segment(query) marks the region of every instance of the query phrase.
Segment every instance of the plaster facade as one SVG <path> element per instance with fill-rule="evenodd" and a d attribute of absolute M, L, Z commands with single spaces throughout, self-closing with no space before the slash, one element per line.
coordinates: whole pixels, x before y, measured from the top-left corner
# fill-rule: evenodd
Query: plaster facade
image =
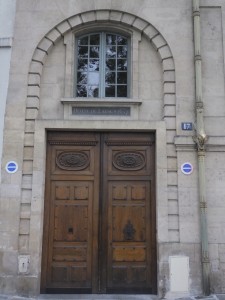
<path fill-rule="evenodd" d="M 198 196 L 199 192 L 198 180 L 199 176 L 196 146 L 192 138 L 195 134 L 196 113 L 195 108 L 195 84 L 192 1 L 182 0 L 125 0 L 121 1 L 113 0 L 62 0 L 17 0 L 15 32 L 11 62 L 8 94 L 6 106 L 3 148 L 2 168 L 0 226 L 0 291 L 5 294 L 36 295 L 40 294 L 40 282 L 42 247 L 46 151 L 46 130 L 86 130 L 95 131 L 114 130 L 129 131 L 133 130 L 146 131 L 154 131 L 156 136 L 156 168 L 157 272 L 158 294 L 173 297 L 183 295 L 197 295 L 202 293 L 200 224 Z M 223 0 L 205 0 L 200 2 L 201 24 L 202 69 L 202 83 L 205 127 L 208 138 L 206 145 L 206 200 L 208 204 L 208 229 L 211 293 L 225 293 L 225 219 L 225 133 L 224 54 L 225 5 Z M 103 29 L 125 32 L 131 36 L 131 70 L 130 97 L 123 99 L 83 99 L 74 97 L 74 59 L 75 37 L 83 32 Z M 71 113 L 72 107 L 87 106 L 91 104 L 95 106 L 131 106 L 131 116 L 76 116 Z M 188 264 L 184 277 L 186 289 L 180 290 L 174 282 L 170 267 L 170 260 L 174 257 L 184 257 Z M 17 161 L 20 169 L 14 174 L 8 174 L 5 170 L 5 164 L 11 160 Z M 179 167 L 185 162 L 191 162 L 194 170 L 191 175 L 184 175 Z M 181 122 L 193 122 L 193 131 L 185 131 L 181 129 Z M 25 268 L 20 266 L 25 258 Z"/>

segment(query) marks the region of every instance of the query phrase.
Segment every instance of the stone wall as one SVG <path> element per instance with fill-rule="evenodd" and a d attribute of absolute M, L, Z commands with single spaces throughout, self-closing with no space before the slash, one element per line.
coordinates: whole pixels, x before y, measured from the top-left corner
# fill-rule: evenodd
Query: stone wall
<path fill-rule="evenodd" d="M 15 16 L 15 12 L 16 0 L 10 0 L 6 2 L 2 0 L 0 2 L 0 66 L 1 64 L 0 72 L 0 76 L 1 80 L 0 85 L 0 92 L 1 90 L 0 97 L 0 158 L 2 158 L 3 134 L 4 122 L 4 118 L 6 102 L 8 86 L 9 74 L 10 65 L 11 51 L 12 44 L 13 38 L 13 29 Z"/>

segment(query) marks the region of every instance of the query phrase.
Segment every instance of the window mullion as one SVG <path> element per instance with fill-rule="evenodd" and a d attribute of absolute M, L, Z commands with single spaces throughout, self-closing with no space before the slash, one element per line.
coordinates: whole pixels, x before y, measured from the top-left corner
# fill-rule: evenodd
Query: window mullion
<path fill-rule="evenodd" d="M 100 38 L 100 96 L 101 98 L 105 97 L 105 68 L 106 46 L 106 34 L 103 32 L 102 31 Z"/>
<path fill-rule="evenodd" d="M 90 81 L 89 76 L 89 71 L 90 57 L 90 33 L 88 36 L 88 53 L 87 68 L 87 99 L 89 96 L 89 87 L 90 89 L 89 83 L 89 79 Z"/>

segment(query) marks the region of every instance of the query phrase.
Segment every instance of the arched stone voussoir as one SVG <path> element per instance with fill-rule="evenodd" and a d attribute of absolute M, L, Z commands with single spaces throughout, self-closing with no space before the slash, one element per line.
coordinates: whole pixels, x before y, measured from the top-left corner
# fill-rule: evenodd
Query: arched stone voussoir
<path fill-rule="evenodd" d="M 150 40 L 150 41 L 155 37 L 161 34 L 150 24 L 143 30 L 143 32 Z"/>
<path fill-rule="evenodd" d="M 71 30 L 72 29 L 70 24 L 69 23 L 67 19 L 65 20 L 61 23 L 59 24 L 55 27 L 57 31 L 58 29 L 59 33 L 61 33 L 62 36 L 67 32 Z"/>
<path fill-rule="evenodd" d="M 30 65 L 29 75 L 30 74 L 39 74 L 41 76 L 43 68 L 43 63 L 38 61 L 34 61 L 32 58 L 32 61 Z"/>
<path fill-rule="evenodd" d="M 159 34 L 157 35 L 151 39 L 151 41 L 158 52 L 158 49 L 162 47 L 167 45 L 167 42 L 166 41 L 161 34 Z"/>
<path fill-rule="evenodd" d="M 32 61 L 40 63 L 43 65 L 48 54 L 47 51 L 41 50 L 43 49 L 36 48 L 34 52 L 34 54 L 32 60 Z"/>
<path fill-rule="evenodd" d="M 167 45 L 169 44 L 167 44 L 163 46 L 158 49 L 158 51 L 160 55 L 162 60 L 167 59 L 165 58 L 170 58 L 172 57 L 172 53 L 169 46 Z"/>
<path fill-rule="evenodd" d="M 133 23 L 132 26 L 137 29 L 141 31 L 142 31 L 146 28 L 147 28 L 149 24 L 148 22 L 143 20 L 139 18 L 136 18 Z"/>
<path fill-rule="evenodd" d="M 110 18 L 109 16 L 110 21 L 115 22 L 121 22 L 122 16 L 122 12 L 116 11 L 111 11 L 110 14 Z"/>
<path fill-rule="evenodd" d="M 162 60 L 163 67 L 163 71 L 175 70 L 175 66 L 173 57 L 172 56 L 167 58 L 166 58 Z"/>
<path fill-rule="evenodd" d="M 96 11 L 96 21 L 108 21 L 110 17 L 110 11 L 106 10 L 99 10 L 101 11 Z"/>
<path fill-rule="evenodd" d="M 68 19 L 68 23 L 70 24 L 71 28 L 75 28 L 80 25 L 84 23 L 83 22 L 82 19 L 80 15 L 75 15 L 73 16 Z"/>
<path fill-rule="evenodd" d="M 54 45 L 53 41 L 50 41 L 52 40 L 46 38 L 45 36 L 40 42 L 41 43 L 39 43 L 37 48 L 42 50 L 43 51 L 44 51 L 48 53 L 49 53 L 49 52 L 53 46 Z"/>
<path fill-rule="evenodd" d="M 135 16 L 128 13 L 123 13 L 121 21 L 121 23 L 132 26 L 132 25 L 134 22 L 136 17 Z"/>
<path fill-rule="evenodd" d="M 40 82 L 41 78 L 39 74 L 37 73 L 30 73 L 28 76 L 28 86 L 33 85 L 39 86 L 40 88 Z"/>
<path fill-rule="evenodd" d="M 96 12 L 94 11 L 88 11 L 90 12 L 85 12 L 80 14 L 81 18 L 83 22 L 84 23 L 95 22 L 96 20 Z"/>
<path fill-rule="evenodd" d="M 62 34 L 55 28 L 54 28 L 48 32 L 45 37 L 46 38 L 53 42 L 54 45 L 62 36 Z"/>

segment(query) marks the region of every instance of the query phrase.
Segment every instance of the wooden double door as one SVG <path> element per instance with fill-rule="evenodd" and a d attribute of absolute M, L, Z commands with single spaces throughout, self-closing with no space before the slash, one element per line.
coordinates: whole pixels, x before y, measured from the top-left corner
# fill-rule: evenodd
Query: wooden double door
<path fill-rule="evenodd" d="M 154 181 L 155 176 L 154 163 L 154 133 L 128 133 L 64 132 L 49 132 L 47 139 L 47 158 L 43 242 L 41 288 L 41 293 L 155 293 L 157 273 L 156 268 L 156 233 Z"/>

